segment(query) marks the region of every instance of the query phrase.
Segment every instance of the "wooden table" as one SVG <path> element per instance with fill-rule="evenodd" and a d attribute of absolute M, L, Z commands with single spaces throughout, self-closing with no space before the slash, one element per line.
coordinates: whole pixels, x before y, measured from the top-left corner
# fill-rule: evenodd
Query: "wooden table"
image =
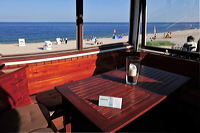
<path fill-rule="evenodd" d="M 81 80 L 74 82 L 54 87 L 62 94 L 62 95 L 65 102 L 67 102 L 78 110 L 95 125 L 103 132 L 114 132 L 120 129 L 140 116 L 159 103 L 166 98 L 166 96 L 173 92 L 187 82 L 190 79 L 187 77 L 164 71 L 145 66 L 142 66 L 138 84 L 134 86 L 126 85 L 125 82 L 125 68 L 120 69 L 112 71 Z M 120 109 L 98 106 L 99 95 L 107 96 L 120 97 L 122 98 L 122 108 Z M 68 123 L 66 126 L 67 132 L 71 132 L 71 126 L 70 121 L 71 117 L 70 112 L 68 109 L 68 113 L 65 118 Z"/>

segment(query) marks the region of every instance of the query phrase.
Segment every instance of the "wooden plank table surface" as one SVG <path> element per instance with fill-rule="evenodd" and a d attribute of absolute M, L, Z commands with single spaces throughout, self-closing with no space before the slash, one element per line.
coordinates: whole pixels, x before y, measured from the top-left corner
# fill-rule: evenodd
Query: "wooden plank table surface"
<path fill-rule="evenodd" d="M 123 68 L 105 73 L 88 78 L 74 82 L 54 87 L 62 94 L 64 100 L 70 103 L 103 132 L 115 132 L 130 123 L 166 98 L 166 96 L 173 92 L 187 82 L 189 78 L 184 76 L 160 70 L 145 66 L 141 66 L 141 73 L 139 77 L 138 84 L 134 86 L 132 86 L 125 84 L 125 68 Z M 120 109 L 98 106 L 98 100 L 100 95 L 118 97 L 122 98 L 122 108 Z M 70 123 L 67 128 L 67 132 L 71 132 Z"/>

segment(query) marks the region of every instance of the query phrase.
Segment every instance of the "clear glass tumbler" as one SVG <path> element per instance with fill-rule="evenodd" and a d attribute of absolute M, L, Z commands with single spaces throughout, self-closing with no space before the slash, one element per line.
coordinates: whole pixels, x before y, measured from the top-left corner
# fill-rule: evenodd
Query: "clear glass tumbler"
<path fill-rule="evenodd" d="M 131 85 L 136 85 L 137 83 L 140 70 L 141 61 L 141 57 L 135 56 L 128 56 L 126 59 L 126 84 Z"/>

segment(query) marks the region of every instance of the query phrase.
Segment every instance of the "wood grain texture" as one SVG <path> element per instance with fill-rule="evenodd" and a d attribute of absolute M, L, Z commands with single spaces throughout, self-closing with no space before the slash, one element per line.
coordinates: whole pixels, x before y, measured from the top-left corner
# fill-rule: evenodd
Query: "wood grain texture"
<path fill-rule="evenodd" d="M 96 67 L 96 57 L 94 58 L 88 58 L 83 60 L 71 61 L 65 62 L 46 65 L 44 66 L 45 65 L 30 67 L 27 68 L 27 75 L 29 83 L 35 82 L 43 80 L 48 80 L 48 79 L 60 77 L 69 74 L 85 70 L 91 69 Z"/>
<path fill-rule="evenodd" d="M 14 108 L 32 103 L 30 98 L 29 96 L 27 79 L 26 78 L 26 73 L 25 68 L 14 68 L 16 69 L 12 69 L 2 70 L 0 76 L 0 111 L 6 110 L 7 109 Z"/>
<path fill-rule="evenodd" d="M 137 118 L 150 109 L 159 103 L 166 98 L 166 96 L 170 94 L 177 89 L 187 82 L 189 78 L 184 76 L 152 68 L 146 66 L 142 66 L 141 73 L 139 79 L 139 83 L 135 86 L 130 86 L 125 84 L 125 68 L 115 70 L 98 75 L 88 78 L 74 82 L 54 87 L 63 95 L 65 100 L 69 102 L 87 118 L 98 127 L 101 131 L 108 132 L 114 132 L 118 130 Z M 122 109 L 118 109 L 98 106 L 99 95 L 118 97 L 122 97 Z"/>
<path fill-rule="evenodd" d="M 27 67 L 26 72 L 28 81 L 28 85 L 30 94 L 34 94 L 45 90 L 51 89 L 58 85 L 75 81 L 90 77 L 97 74 L 108 71 L 116 69 L 117 65 L 117 59 L 118 53 L 116 52 L 109 52 L 111 53 L 106 53 L 95 55 L 97 54 L 87 56 L 87 59 L 85 56 L 81 57 L 73 58 L 62 61 L 57 62 L 45 63 L 42 65 L 35 66 L 31 66 Z"/>
<path fill-rule="evenodd" d="M 35 94 L 42 91 L 47 90 L 51 88 L 55 88 L 53 87 L 61 84 L 63 84 L 68 83 L 82 79 L 90 77 L 93 75 L 94 70 L 91 69 L 87 71 L 73 73 L 63 76 L 49 79 L 36 82 L 29 83 L 29 90 L 30 94 Z"/>

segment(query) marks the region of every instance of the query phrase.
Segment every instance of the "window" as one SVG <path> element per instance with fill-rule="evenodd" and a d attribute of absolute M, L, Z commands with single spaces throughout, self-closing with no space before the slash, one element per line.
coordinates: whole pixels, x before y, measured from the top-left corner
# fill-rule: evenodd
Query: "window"
<path fill-rule="evenodd" d="M 112 44 L 122 42 L 126 42 L 128 41 L 129 23 L 130 1 L 130 0 L 101 0 L 84 0 L 83 6 L 84 12 L 84 36 L 83 47 L 85 48 L 93 46 L 99 46 L 107 44 Z"/>
<path fill-rule="evenodd" d="M 62 1 L 46 0 L 41 1 L 39 0 L 30 1 L 22 0 L 18 1 L 12 0 L 8 0 L 6 1 L 1 1 L 0 18 L 0 53 L 4 56 L 10 55 L 44 53 L 67 50 L 77 50 L 77 39 L 76 8 L 76 0 L 60 0 Z M 84 11 L 83 16 L 83 48 L 93 47 L 100 46 L 108 44 L 113 44 L 127 42 L 129 33 L 129 24 L 130 0 L 87 0 L 83 0 L 83 6 Z M 18 39 L 25 39 L 25 46 L 21 47 L 19 45 Z M 95 39 L 91 38 L 94 37 Z"/>
<path fill-rule="evenodd" d="M 1 1 L 0 18 L 0 53 L 4 56 L 9 55 L 24 54 L 45 53 L 55 51 L 60 51 L 64 50 L 77 49 L 76 42 L 76 0 L 64 0 L 58 1 L 50 0 L 34 0 L 30 1 L 22 0 L 17 1 L 13 0 L 8 0 L 6 1 Z M 20 48 L 18 41 L 21 38 L 25 40 L 25 46 Z M 47 48 L 47 50 L 43 50 L 47 45 L 52 48 Z M 52 46 L 46 43 L 50 41 L 52 42 Z M 65 43 L 67 39 L 67 44 Z"/>
<path fill-rule="evenodd" d="M 200 38 L 199 39 L 200 29 L 200 17 L 199 10 L 200 12 L 199 5 L 199 0 L 161 0 L 163 1 L 157 0 L 146 0 L 147 10 L 146 17 L 147 21 L 146 26 L 146 46 L 153 46 L 157 47 L 173 49 L 180 50 L 184 51 L 185 50 L 183 46 L 187 41 L 188 36 L 192 36 L 195 38 L 194 42 L 197 43 Z M 196 45 L 195 47 L 190 49 L 190 50 L 195 52 L 196 48 Z"/>

